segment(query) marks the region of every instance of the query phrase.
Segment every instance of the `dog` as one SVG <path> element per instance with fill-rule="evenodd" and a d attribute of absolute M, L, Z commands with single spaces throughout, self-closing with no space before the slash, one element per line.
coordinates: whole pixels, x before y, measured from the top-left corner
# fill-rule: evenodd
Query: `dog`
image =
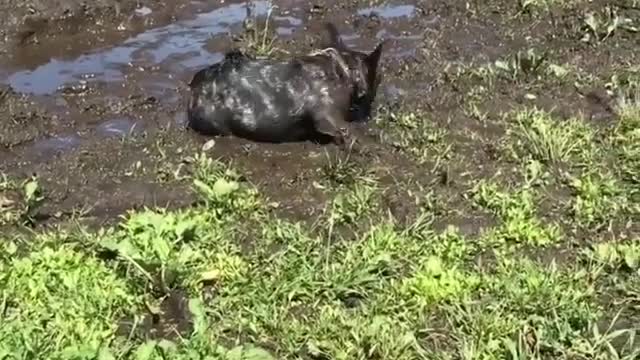
<path fill-rule="evenodd" d="M 288 60 L 259 59 L 239 50 L 232 50 L 226 53 L 222 61 L 197 71 L 189 84 L 190 92 L 187 111 L 188 127 L 202 134 L 217 136 L 234 136 L 260 142 L 278 143 L 310 140 L 325 143 L 344 145 L 351 136 L 346 126 L 350 122 L 368 118 L 381 78 L 378 71 L 384 40 L 380 42 L 370 54 L 349 49 L 341 39 L 335 26 L 331 23 L 325 23 L 328 36 L 322 44 L 322 48 L 302 56 L 294 57 Z"/>

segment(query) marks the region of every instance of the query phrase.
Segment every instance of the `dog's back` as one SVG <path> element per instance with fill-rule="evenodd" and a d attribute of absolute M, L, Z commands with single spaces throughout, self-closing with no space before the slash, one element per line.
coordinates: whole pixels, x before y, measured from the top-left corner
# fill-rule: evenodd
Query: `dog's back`
<path fill-rule="evenodd" d="M 214 135 L 225 135 L 234 134 L 260 141 L 275 141 L 296 140 L 305 138 L 312 129 L 305 125 L 308 120 L 309 105 L 319 101 L 317 83 L 321 82 L 324 88 L 332 87 L 326 82 L 336 78 L 335 72 L 326 71 L 329 61 L 320 57 L 313 57 L 283 61 L 250 58 L 236 52 L 228 56 L 221 62 L 210 66 L 196 73 L 190 84 L 192 95 L 188 113 L 190 126 L 197 131 Z"/>
<path fill-rule="evenodd" d="M 195 73 L 189 85 L 191 92 L 189 103 L 187 109 L 188 122 L 190 127 L 195 130 L 202 133 L 214 135 L 218 134 L 222 135 L 228 132 L 218 126 L 210 120 L 212 116 L 222 117 L 228 117 L 232 115 L 231 113 L 225 114 L 221 112 L 222 108 L 218 111 L 212 111 L 210 104 L 211 101 L 219 97 L 218 90 L 219 84 L 224 84 L 232 72 L 238 72 L 244 64 L 252 59 L 238 50 L 234 50 L 227 53 L 222 61 L 211 65 L 200 70 Z"/>

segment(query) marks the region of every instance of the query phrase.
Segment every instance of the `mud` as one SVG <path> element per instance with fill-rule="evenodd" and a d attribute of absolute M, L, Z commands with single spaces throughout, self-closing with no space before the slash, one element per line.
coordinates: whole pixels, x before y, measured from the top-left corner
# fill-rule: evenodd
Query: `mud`
<path fill-rule="evenodd" d="M 189 157 L 199 151 L 208 139 L 184 130 L 186 85 L 197 68 L 219 60 L 224 52 L 237 44 L 233 37 L 240 34 L 245 13 L 242 1 L 97 0 L 89 3 L 75 0 L 41 1 L 0 0 L 0 79 L 0 172 L 18 180 L 36 174 L 47 197 L 39 211 L 43 225 L 77 215 L 95 225 L 111 221 L 127 210 L 147 206 L 189 207 L 194 200 L 189 184 L 179 176 L 190 168 Z M 598 46 L 581 42 L 583 12 L 605 6 L 602 0 L 553 11 L 552 16 L 518 15 L 517 2 L 501 0 L 483 2 L 424 0 L 395 0 L 383 2 L 321 0 L 310 2 L 299 0 L 276 0 L 270 24 L 277 34 L 275 46 L 290 53 L 303 53 L 315 46 L 324 20 L 336 22 L 348 45 L 370 51 L 382 37 L 390 40 L 382 58 L 384 77 L 376 104 L 387 111 L 423 111 L 428 125 L 447 129 L 454 154 L 444 171 L 434 158 L 421 165 L 386 141 L 389 122 L 363 124 L 361 133 L 375 141 L 366 155 L 351 155 L 383 179 L 384 184 L 398 187 L 382 204 L 403 221 L 418 212 L 414 198 L 401 188 L 407 184 L 419 184 L 451 202 L 453 209 L 436 222 L 439 229 L 453 223 L 461 226 L 466 234 L 477 234 L 492 222 L 464 199 L 465 184 L 479 177 L 489 177 L 505 165 L 492 147 L 503 133 L 500 113 L 523 104 L 534 105 L 568 115 L 591 112 L 595 121 L 612 117 L 607 108 L 581 96 L 575 89 L 574 81 L 602 90 L 608 79 L 602 77 L 637 61 L 638 37 L 622 31 Z M 228 138 L 218 139 L 208 155 L 231 160 L 273 201 L 279 203 L 278 211 L 293 219 L 308 220 L 320 213 L 327 193 L 313 185 L 323 181 L 322 169 L 341 153 L 334 147 L 308 143 L 273 145 Z M 533 47 L 549 50 L 551 62 L 579 69 L 580 76 L 569 81 L 510 81 L 498 78 L 489 92 L 477 99 L 469 95 L 484 83 L 476 77 L 458 72 L 457 68 L 473 68 Z M 481 120 L 466 111 L 473 103 L 487 116 Z M 268 2 L 256 1 L 256 11 L 263 21 Z M 628 16 L 639 17 L 630 10 Z"/>

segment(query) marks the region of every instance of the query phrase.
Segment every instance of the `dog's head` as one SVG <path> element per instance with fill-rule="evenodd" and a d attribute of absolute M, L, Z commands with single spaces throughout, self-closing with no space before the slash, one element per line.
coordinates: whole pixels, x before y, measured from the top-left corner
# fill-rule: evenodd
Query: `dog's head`
<path fill-rule="evenodd" d="M 377 91 L 378 86 L 381 81 L 382 77 L 379 71 L 379 65 L 383 47 L 385 40 L 381 41 L 371 53 L 367 53 L 351 49 L 345 45 L 340 36 L 337 29 L 333 23 L 326 23 L 325 26 L 327 31 L 321 46 L 325 48 L 335 48 L 340 54 L 349 68 L 351 77 L 354 82 L 355 88 L 355 97 L 353 101 L 354 110 L 359 112 L 366 111 L 367 113 L 362 115 L 367 116 Z"/>

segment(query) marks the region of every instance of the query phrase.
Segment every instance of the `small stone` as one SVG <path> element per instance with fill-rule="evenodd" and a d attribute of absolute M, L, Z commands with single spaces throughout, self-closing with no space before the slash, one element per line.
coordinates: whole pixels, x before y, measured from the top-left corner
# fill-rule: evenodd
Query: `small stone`
<path fill-rule="evenodd" d="M 215 145 L 215 140 L 212 139 L 212 140 L 207 141 L 202 147 L 202 151 L 205 152 L 206 152 L 212 149 Z"/>

